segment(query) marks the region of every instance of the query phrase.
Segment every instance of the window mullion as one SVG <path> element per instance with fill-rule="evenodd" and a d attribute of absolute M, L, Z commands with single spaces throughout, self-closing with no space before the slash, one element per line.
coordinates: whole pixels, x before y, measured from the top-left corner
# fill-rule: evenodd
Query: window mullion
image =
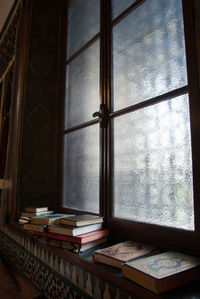
<path fill-rule="evenodd" d="M 183 0 L 183 9 L 184 21 L 185 35 L 185 39 L 187 58 L 188 85 L 189 87 L 189 96 L 191 131 L 192 154 L 193 170 L 193 181 L 194 203 L 195 225 L 195 231 L 198 232 L 200 231 L 200 216 L 199 218 L 200 203 L 199 199 L 200 193 L 200 187 L 199 183 L 200 171 L 199 166 L 200 162 L 199 157 L 200 148 L 199 139 L 199 134 L 200 122 L 199 113 L 200 109 L 199 94 L 199 85 L 198 70 L 197 57 L 195 35 L 195 25 L 194 6 L 194 1 L 191 2 L 186 0 Z"/>
<path fill-rule="evenodd" d="M 100 92 L 101 104 L 105 104 L 108 109 L 108 113 L 110 113 L 111 99 L 111 38 L 111 0 L 101 0 L 101 44 L 100 55 L 101 59 L 100 64 Z M 100 129 L 100 190 L 100 204 L 101 214 L 104 215 L 105 222 L 107 222 L 108 209 L 109 189 L 109 172 L 108 165 L 109 161 L 108 154 L 109 150 L 108 145 L 109 147 L 109 141 L 108 143 L 109 137 L 108 130 L 109 124 L 108 127 Z"/>

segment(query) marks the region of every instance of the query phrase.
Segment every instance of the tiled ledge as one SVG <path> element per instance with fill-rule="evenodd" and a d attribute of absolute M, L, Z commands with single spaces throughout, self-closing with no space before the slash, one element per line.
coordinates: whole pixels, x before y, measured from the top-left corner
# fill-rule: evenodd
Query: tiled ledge
<path fill-rule="evenodd" d="M 49 298 L 99 298 L 112 299 L 151 298 L 157 298 L 159 297 L 138 286 L 120 277 L 115 276 L 113 273 L 101 268 L 86 260 L 70 252 L 36 243 L 34 241 L 30 232 L 24 232 L 17 224 L 15 227 L 5 226 L 1 228 L 0 239 L 0 250 L 14 263 L 19 271 L 41 291 Z M 70 293 L 71 297 L 67 297 Z"/>
<path fill-rule="evenodd" d="M 82 258 L 71 252 L 36 243 L 31 232 L 24 231 L 22 226 L 15 224 L 0 227 L 0 250 L 16 267 L 20 273 L 24 276 L 44 294 L 48 299 L 57 298 L 61 299 L 64 298 L 77 299 L 84 298 L 107 299 L 145 299 L 147 298 L 152 299 L 156 298 L 171 299 L 175 299 L 179 298 L 186 299 L 196 299 L 200 298 L 200 286 L 199 281 L 193 282 L 176 290 L 158 296 L 139 286 L 121 277 L 115 275 L 109 268 L 102 267 Z"/>

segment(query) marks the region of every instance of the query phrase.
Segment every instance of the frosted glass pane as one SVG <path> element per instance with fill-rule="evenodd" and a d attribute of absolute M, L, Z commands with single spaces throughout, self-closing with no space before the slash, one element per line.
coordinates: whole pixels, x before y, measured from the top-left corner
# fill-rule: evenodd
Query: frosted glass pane
<path fill-rule="evenodd" d="M 71 56 L 83 46 L 99 32 L 100 28 L 100 0 L 71 0 L 70 2 L 68 20 L 68 58 Z"/>
<path fill-rule="evenodd" d="M 117 17 L 119 15 L 125 10 L 132 4 L 137 1 L 135 0 L 112 0 L 112 13 L 113 19 Z"/>
<path fill-rule="evenodd" d="M 94 112 L 99 110 L 99 41 L 97 41 L 85 50 L 77 57 L 71 61 L 67 67 L 66 97 L 65 116 L 65 129 L 82 123 L 91 120 Z"/>
<path fill-rule="evenodd" d="M 64 153 L 63 194 L 63 205 L 68 208 L 98 213 L 99 211 L 99 125 L 94 125 L 73 132 L 64 136 Z"/>
<path fill-rule="evenodd" d="M 113 28 L 113 70 L 114 104 L 114 110 L 116 110 L 135 104 L 144 100 L 170 91 L 183 86 L 187 84 L 185 49 L 182 15 L 182 7 L 181 0 L 147 0 Z"/>
<path fill-rule="evenodd" d="M 162 103 L 118 117 L 114 121 L 114 188 L 114 216 L 134 220 L 139 222 L 143 222 L 190 230 L 194 229 L 193 191 L 192 178 L 191 144 L 190 141 L 190 126 L 188 102 L 188 96 L 184 95 Z"/>

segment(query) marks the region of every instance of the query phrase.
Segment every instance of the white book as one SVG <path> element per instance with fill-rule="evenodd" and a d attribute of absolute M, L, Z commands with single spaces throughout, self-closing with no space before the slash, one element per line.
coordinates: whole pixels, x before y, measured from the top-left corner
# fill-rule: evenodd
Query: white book
<path fill-rule="evenodd" d="M 78 227 L 71 226 L 59 224 L 51 225 L 48 226 L 48 231 L 54 233 L 66 235 L 72 236 L 76 236 L 82 234 L 90 232 L 95 231 L 102 228 L 102 223 L 96 223 L 98 224 L 94 224 Z"/>

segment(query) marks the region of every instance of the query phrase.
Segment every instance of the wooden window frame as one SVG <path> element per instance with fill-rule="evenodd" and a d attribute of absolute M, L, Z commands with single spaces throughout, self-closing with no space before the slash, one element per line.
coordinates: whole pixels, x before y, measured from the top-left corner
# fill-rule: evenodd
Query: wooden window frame
<path fill-rule="evenodd" d="M 199 198 L 200 192 L 200 186 L 199 181 L 200 173 L 199 160 L 200 145 L 198 141 L 200 126 L 199 111 L 200 113 L 198 60 L 196 48 L 195 26 L 194 21 L 195 20 L 194 11 L 195 1 L 182 0 L 183 6 L 183 11 L 187 67 L 188 81 L 188 85 L 165 94 L 151 99 L 151 104 L 160 102 L 164 99 L 169 99 L 175 96 L 179 96 L 188 92 L 189 96 L 191 132 L 193 173 L 194 209 L 195 223 L 195 227 L 194 231 L 179 229 L 174 228 L 119 219 L 112 216 L 112 171 L 110 171 L 112 163 L 112 149 L 111 145 L 112 141 L 111 127 L 110 123 L 106 129 L 101 129 L 100 136 L 102 142 L 100 146 L 100 214 L 104 216 L 105 222 L 114 237 L 121 238 L 135 239 L 146 242 L 183 250 L 190 253 L 199 255 L 200 244 L 199 240 L 200 236 L 200 219 L 198 211 L 200 210 L 200 202 Z M 101 104 L 107 104 L 110 119 L 142 107 L 148 105 L 147 101 L 120 110 L 115 112 L 111 111 L 111 83 L 112 51 L 112 26 L 118 22 L 146 0 L 139 0 L 134 3 L 112 21 L 111 16 L 111 0 L 101 0 L 101 18 L 100 33 L 94 37 L 66 62 L 66 54 L 67 21 L 67 8 L 69 1 L 65 1 L 65 13 L 63 13 L 63 28 L 65 28 L 61 34 L 64 36 L 63 41 L 61 60 L 60 66 L 63 74 L 62 89 L 63 90 L 61 111 L 62 115 L 61 133 L 59 139 L 61 151 L 60 158 L 60 181 L 59 190 L 60 200 L 58 206 L 59 210 L 65 212 L 78 212 L 71 209 L 62 208 L 62 164 L 63 150 L 62 135 L 74 131 L 82 127 L 86 127 L 99 121 L 96 119 L 87 122 L 80 126 L 76 126 L 68 130 L 63 131 L 64 117 L 63 113 L 65 82 L 65 64 L 78 55 L 100 36 L 100 94 Z"/>

